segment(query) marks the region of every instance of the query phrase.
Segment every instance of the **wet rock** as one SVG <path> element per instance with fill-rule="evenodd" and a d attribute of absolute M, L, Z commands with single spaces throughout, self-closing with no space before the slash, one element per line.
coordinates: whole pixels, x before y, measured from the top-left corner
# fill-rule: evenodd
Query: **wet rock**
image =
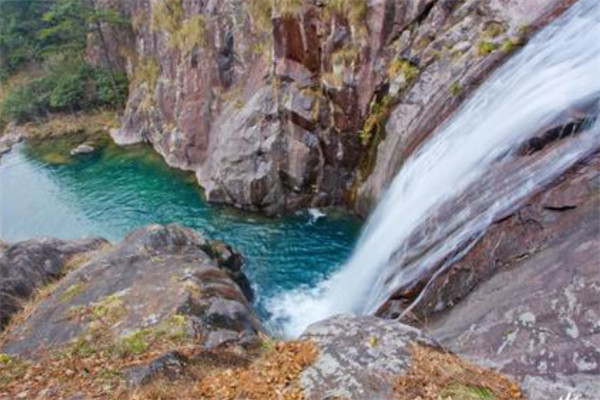
<path fill-rule="evenodd" d="M 15 124 L 10 124 L 6 129 L 4 134 L 0 138 L 0 158 L 4 154 L 10 151 L 14 145 L 22 141 L 24 137 L 24 133 L 21 132 Z"/>
<path fill-rule="evenodd" d="M 513 376 L 520 381 L 531 399 L 561 398 L 570 393 L 592 399 L 600 389 L 597 377 L 600 373 L 600 336 L 597 311 L 600 307 L 600 277 L 598 273 L 600 240 L 600 194 L 598 184 L 600 177 L 600 155 L 596 154 L 575 166 L 552 185 L 531 199 L 515 213 L 495 223 L 471 250 L 434 283 L 414 311 L 436 338 L 456 352 Z"/>
<path fill-rule="evenodd" d="M 400 36 L 396 43 L 403 58 L 418 61 L 419 75 L 400 96 L 385 125 L 385 131 L 374 155 L 375 160 L 369 168 L 370 175 L 361 184 L 357 192 L 356 211 L 366 216 L 379 199 L 408 156 L 439 126 L 444 122 L 461 103 L 510 53 L 502 50 L 495 51 L 485 56 L 478 54 L 476 44 L 481 41 L 499 44 L 507 40 L 522 42 L 537 29 L 549 22 L 567 8 L 573 1 L 545 0 L 540 2 L 494 1 L 487 3 L 437 1 L 427 13 L 427 7 L 423 7 L 419 19 L 423 18 L 417 29 Z M 503 27 L 492 34 L 489 30 L 490 23 Z M 461 90 L 458 94 L 451 89 L 452 85 Z M 525 33 L 523 26 L 530 27 Z"/>
<path fill-rule="evenodd" d="M 262 330 L 261 323 L 240 289 L 232 280 L 227 271 L 218 266 L 217 260 L 208 255 L 203 249 L 212 243 L 195 231 L 175 225 L 150 225 L 132 232 L 120 243 L 110 249 L 100 252 L 84 265 L 61 280 L 54 292 L 38 306 L 30 318 L 8 333 L 2 352 L 34 357 L 49 348 L 54 348 L 78 338 L 95 324 L 94 311 L 99 308 L 110 313 L 103 317 L 104 325 L 116 337 L 124 337 L 142 329 L 151 330 L 174 321 L 178 323 L 185 334 L 201 345 L 212 346 L 216 342 L 207 340 L 214 331 L 227 331 L 239 338 L 238 343 L 245 345 L 251 344 L 258 339 L 257 333 Z"/>
<path fill-rule="evenodd" d="M 342 398 L 350 400 L 377 399 L 397 399 L 392 390 L 393 378 L 402 375 L 410 366 L 410 346 L 417 343 L 428 346 L 439 347 L 436 341 L 417 329 L 394 321 L 367 316 L 358 317 L 346 316 L 338 316 L 314 324 L 308 327 L 301 337 L 312 341 L 318 346 L 318 359 L 302 372 L 301 381 L 305 397 L 311 399 L 323 399 Z"/>
<path fill-rule="evenodd" d="M 84 254 L 100 248 L 109 244 L 106 240 L 99 238 L 93 238 L 69 241 L 47 238 L 39 238 L 12 244 L 4 244 L 0 249 L 0 329 L 4 328 L 9 321 L 12 314 L 20 310 L 23 301 L 27 299 L 38 289 L 59 278 L 66 273 L 65 266 L 72 257 Z"/>
<path fill-rule="evenodd" d="M 71 150 L 70 153 L 71 156 L 75 156 L 77 155 L 93 153 L 96 149 L 92 146 L 87 144 L 81 144 Z"/>

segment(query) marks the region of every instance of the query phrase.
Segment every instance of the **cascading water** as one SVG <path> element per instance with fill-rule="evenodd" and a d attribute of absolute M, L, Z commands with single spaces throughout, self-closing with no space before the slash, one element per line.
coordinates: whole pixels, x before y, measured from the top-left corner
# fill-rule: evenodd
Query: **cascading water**
<path fill-rule="evenodd" d="M 564 140 L 543 152 L 525 157 L 517 151 L 526 141 L 563 118 L 567 111 L 591 106 L 595 116 L 600 108 L 600 75 L 599 24 L 600 8 L 596 0 L 581 0 L 562 16 L 540 32 L 515 56 L 496 71 L 476 93 L 407 160 L 371 217 L 351 258 L 339 271 L 315 287 L 282 294 L 269 301 L 269 309 L 277 323 L 283 325 L 286 336 L 297 336 L 308 324 L 338 313 L 373 313 L 398 289 L 435 276 L 469 247 L 493 220 L 507 214 L 543 185 L 562 173 L 576 162 L 600 147 L 600 124 L 595 118 L 582 133 Z"/>

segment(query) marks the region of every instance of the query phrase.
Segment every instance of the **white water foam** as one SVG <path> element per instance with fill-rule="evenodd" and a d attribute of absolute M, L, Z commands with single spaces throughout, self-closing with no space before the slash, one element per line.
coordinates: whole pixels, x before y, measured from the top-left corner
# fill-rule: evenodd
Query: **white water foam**
<path fill-rule="evenodd" d="M 592 127 L 575 138 L 570 138 L 557 150 L 531 161 L 521 161 L 514 151 L 524 141 L 550 126 L 568 110 L 598 101 L 600 94 L 599 6 L 596 0 L 581 0 L 562 16 L 535 36 L 522 50 L 496 71 L 450 119 L 433 134 L 405 163 L 372 215 L 350 260 L 337 272 L 314 288 L 279 294 L 267 303 L 275 322 L 283 325 L 285 336 L 296 337 L 311 323 L 339 313 L 373 313 L 397 288 L 422 276 L 434 274 L 443 258 L 457 251 L 462 244 L 480 234 L 495 218 L 508 212 L 541 186 L 562 173 L 576 162 L 600 147 L 600 124 L 596 121 Z M 476 196 L 471 195 L 468 202 L 440 224 L 427 224 L 427 220 L 444 206 L 458 199 L 475 184 L 478 191 Z M 493 179 L 485 179 L 500 166 L 506 170 Z M 427 236 L 415 242 L 414 237 Z"/>

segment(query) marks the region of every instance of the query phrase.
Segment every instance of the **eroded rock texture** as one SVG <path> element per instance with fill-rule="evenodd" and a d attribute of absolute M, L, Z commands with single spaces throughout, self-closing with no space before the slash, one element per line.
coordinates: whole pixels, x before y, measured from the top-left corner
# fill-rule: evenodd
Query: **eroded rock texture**
<path fill-rule="evenodd" d="M 11 331 L 4 341 L 3 352 L 25 356 L 33 356 L 46 350 L 75 340 L 100 323 L 117 337 L 128 335 L 140 330 L 167 323 L 185 321 L 187 333 L 206 348 L 213 348 L 227 343 L 252 344 L 257 340 L 257 333 L 262 330 L 260 322 L 241 289 L 231 278 L 239 279 L 240 272 L 231 249 L 221 243 L 209 241 L 195 231 L 175 225 L 151 225 L 130 233 L 122 243 L 99 253 L 61 280 L 52 294 L 39 305 L 28 319 Z M 32 263 L 37 268 L 43 268 L 44 264 Z M 51 247 L 49 251 L 57 251 Z"/>
<path fill-rule="evenodd" d="M 600 374 L 600 229 L 600 155 L 596 154 L 577 165 L 551 186 L 531 199 L 515 213 L 493 224 L 489 230 L 471 250 L 432 286 L 415 312 L 436 337 L 453 350 L 519 379 L 532 399 L 558 398 L 571 392 L 594 398 L 600 389 L 598 378 Z"/>
<path fill-rule="evenodd" d="M 318 359 L 301 374 L 301 381 L 305 397 L 311 399 L 343 398 L 350 400 L 378 399 L 383 400 L 398 398 L 393 392 L 393 382 L 398 376 L 403 375 L 410 366 L 411 360 L 411 346 L 417 344 L 441 349 L 435 340 L 417 329 L 397 322 L 368 316 L 356 317 L 341 315 L 316 323 L 308 327 L 301 337 L 312 341 L 318 346 Z"/>
<path fill-rule="evenodd" d="M 78 256 L 83 257 L 87 254 L 109 244 L 104 239 L 94 238 L 66 241 L 48 238 L 39 238 L 12 244 L 6 244 L 0 243 L 0 331 L 4 328 L 9 321 L 11 316 L 22 308 L 22 304 L 34 294 L 35 290 L 40 288 L 61 277 L 66 273 L 65 268 L 69 260 Z"/>
<path fill-rule="evenodd" d="M 106 28 L 103 37 L 91 39 L 89 58 L 99 63 L 108 63 L 99 48 L 120 49 L 112 65 L 127 68 L 132 84 L 122 127 L 111 135 L 121 144 L 148 141 L 174 167 L 197 171 L 198 180 L 210 201 L 227 203 L 248 209 L 279 213 L 301 207 L 346 204 L 366 215 L 407 156 L 445 118 L 449 115 L 492 69 L 531 34 L 570 4 L 571 0 L 512 1 L 394 0 L 372 0 L 336 9 L 326 1 L 307 1 L 291 10 L 272 9 L 269 1 L 247 1 L 135 0 L 118 4 L 111 0 L 96 0 L 97 5 L 119 7 L 132 21 L 131 28 L 116 31 Z"/>

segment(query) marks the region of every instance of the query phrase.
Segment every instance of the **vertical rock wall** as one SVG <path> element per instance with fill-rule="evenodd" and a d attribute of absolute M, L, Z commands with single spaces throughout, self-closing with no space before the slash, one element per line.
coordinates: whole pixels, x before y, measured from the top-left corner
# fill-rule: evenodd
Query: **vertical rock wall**
<path fill-rule="evenodd" d="M 127 69 L 131 82 L 130 95 L 120 129 L 113 132 L 113 138 L 121 145 L 149 141 L 171 166 L 196 172 L 209 200 L 274 214 L 304 207 L 344 204 L 366 215 L 409 153 L 452 112 L 496 65 L 527 39 L 529 34 L 564 9 L 572 0 L 507 1 L 409 0 L 284 1 L 274 8 L 271 0 L 134 0 L 126 2 L 95 0 L 97 6 L 117 7 L 130 18 L 131 28 L 103 28 L 103 38 L 90 37 L 89 59 Z M 100 49 L 109 48 L 114 60 L 105 60 Z"/>

